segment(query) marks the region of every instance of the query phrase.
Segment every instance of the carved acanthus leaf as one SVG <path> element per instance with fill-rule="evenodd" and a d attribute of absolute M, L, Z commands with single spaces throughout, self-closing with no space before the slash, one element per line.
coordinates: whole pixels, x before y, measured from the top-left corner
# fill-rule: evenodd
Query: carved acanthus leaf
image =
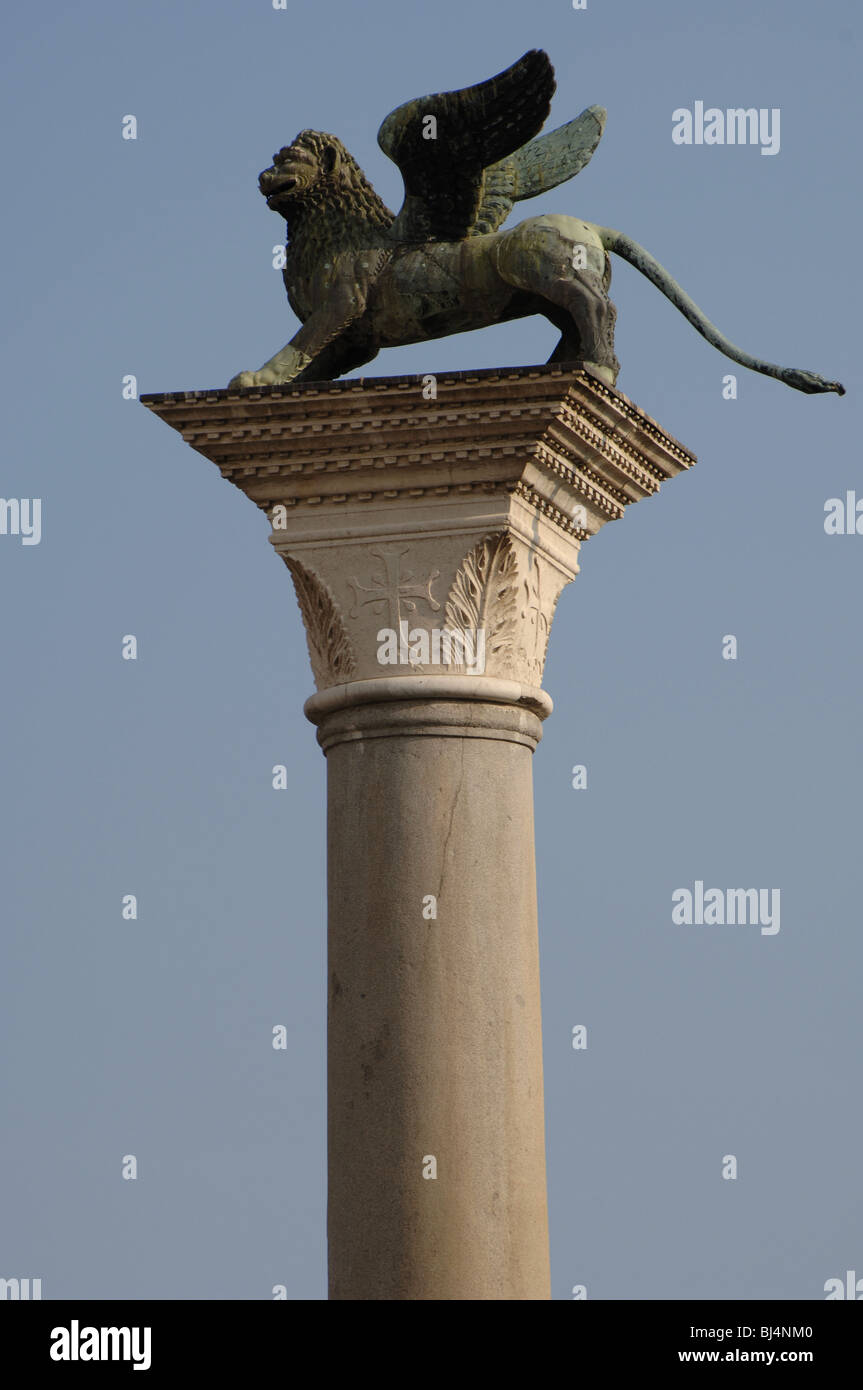
<path fill-rule="evenodd" d="M 497 675 L 513 665 L 518 621 L 518 562 L 511 540 L 505 532 L 484 538 L 465 558 L 456 575 L 446 604 L 444 626 L 450 630 L 485 632 L 486 665 L 493 665 Z M 462 669 L 462 663 L 458 663 L 454 669 Z"/>
<path fill-rule="evenodd" d="M 325 583 L 295 559 L 285 556 L 285 561 L 293 577 L 298 604 L 303 618 L 312 670 L 318 689 L 350 681 L 356 669 L 356 659 L 332 593 Z"/>

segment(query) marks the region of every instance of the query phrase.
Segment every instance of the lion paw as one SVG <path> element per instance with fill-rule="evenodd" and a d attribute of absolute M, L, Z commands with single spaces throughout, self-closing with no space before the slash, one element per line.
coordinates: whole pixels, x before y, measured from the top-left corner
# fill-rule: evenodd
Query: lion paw
<path fill-rule="evenodd" d="M 281 384 L 287 384 L 297 372 L 298 368 L 293 371 L 277 371 L 269 367 L 265 367 L 256 371 L 244 371 L 233 377 L 229 383 L 228 389 L 259 387 Z"/>
<path fill-rule="evenodd" d="M 228 390 L 251 387 L 261 384 L 256 378 L 259 374 L 252 371 L 243 371 L 234 376 L 230 381 L 228 385 Z"/>
<path fill-rule="evenodd" d="M 247 371 L 239 373 L 230 381 L 228 389 L 237 389 L 268 386 L 280 384 L 288 384 L 298 376 L 313 360 L 312 356 L 301 351 L 289 344 L 277 355 L 257 371 Z"/>
<path fill-rule="evenodd" d="M 591 362 L 585 362 L 583 365 L 588 368 L 606 384 L 611 387 L 615 387 L 617 374 L 611 366 L 607 365 L 601 365 Z"/>

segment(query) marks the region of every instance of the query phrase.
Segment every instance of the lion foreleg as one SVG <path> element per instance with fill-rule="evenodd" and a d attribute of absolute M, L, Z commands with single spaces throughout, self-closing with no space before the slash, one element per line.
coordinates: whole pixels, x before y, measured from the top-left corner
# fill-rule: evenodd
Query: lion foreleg
<path fill-rule="evenodd" d="M 309 317 L 292 339 L 257 371 L 240 373 L 231 380 L 228 388 L 281 384 L 291 382 L 302 373 L 363 314 L 366 303 L 366 287 L 352 281 L 330 293 L 325 303 Z"/>
<path fill-rule="evenodd" d="M 241 372 L 231 379 L 228 389 L 286 383 L 290 382 L 313 361 L 313 357 L 298 349 L 292 340 L 258 370 Z"/>

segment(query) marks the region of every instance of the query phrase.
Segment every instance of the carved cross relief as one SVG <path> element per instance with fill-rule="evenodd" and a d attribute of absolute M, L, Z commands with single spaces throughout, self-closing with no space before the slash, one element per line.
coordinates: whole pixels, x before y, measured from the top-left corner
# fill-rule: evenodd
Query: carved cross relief
<path fill-rule="evenodd" d="M 363 585 L 355 578 L 350 581 L 348 587 L 354 590 L 354 602 L 350 617 L 358 617 L 358 605 L 378 604 L 374 611 L 380 614 L 384 607 L 388 607 L 391 628 L 398 632 L 402 619 L 402 604 L 407 612 L 415 612 L 417 607 L 414 598 L 423 598 L 435 612 L 442 606 L 434 598 L 431 591 L 432 582 L 440 576 L 440 570 L 434 569 L 424 583 L 412 583 L 413 576 L 410 572 L 402 579 L 400 575 L 400 563 L 402 558 L 409 553 L 406 547 L 401 549 L 388 549 L 370 552 L 384 563 L 385 579 L 372 579 L 372 588 Z M 372 596 L 365 599 L 358 597 L 361 591 Z"/>

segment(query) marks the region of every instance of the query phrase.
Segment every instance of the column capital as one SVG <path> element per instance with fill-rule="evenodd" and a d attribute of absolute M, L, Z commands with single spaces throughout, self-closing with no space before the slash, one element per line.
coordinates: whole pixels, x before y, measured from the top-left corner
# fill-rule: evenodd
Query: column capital
<path fill-rule="evenodd" d="M 485 679 L 535 690 L 540 688 L 552 616 L 561 590 L 577 574 L 580 545 L 603 526 L 695 462 L 694 456 L 622 394 L 585 369 L 545 366 L 145 396 L 141 399 L 270 517 L 272 544 L 293 575 L 318 692 L 426 677 Z"/>

